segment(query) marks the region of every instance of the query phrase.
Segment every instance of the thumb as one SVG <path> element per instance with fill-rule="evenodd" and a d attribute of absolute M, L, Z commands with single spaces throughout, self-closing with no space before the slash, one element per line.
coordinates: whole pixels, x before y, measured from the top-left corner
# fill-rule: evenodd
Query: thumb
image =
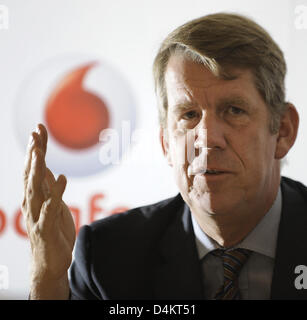
<path fill-rule="evenodd" d="M 67 181 L 66 177 L 64 175 L 60 175 L 55 182 L 52 187 L 50 191 L 50 195 L 48 199 L 43 203 L 40 216 L 40 221 L 44 226 L 44 224 L 51 225 L 59 216 L 61 212 L 62 208 L 61 204 L 62 200 L 62 197 L 66 187 Z"/>
<path fill-rule="evenodd" d="M 67 184 L 67 180 L 65 176 L 63 175 L 59 175 L 59 176 L 55 182 L 51 190 L 51 196 L 53 196 L 61 200 Z"/>

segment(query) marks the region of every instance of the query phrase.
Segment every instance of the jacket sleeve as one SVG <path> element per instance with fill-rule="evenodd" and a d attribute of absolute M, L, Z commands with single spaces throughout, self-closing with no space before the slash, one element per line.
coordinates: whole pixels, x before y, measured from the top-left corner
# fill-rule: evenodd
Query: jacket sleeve
<path fill-rule="evenodd" d="M 92 257 L 91 234 L 91 228 L 86 225 L 80 229 L 77 240 L 74 253 L 74 260 L 71 266 L 69 271 L 70 293 L 70 300 L 93 300 L 102 299 L 102 298 L 93 280 L 92 275 Z"/>

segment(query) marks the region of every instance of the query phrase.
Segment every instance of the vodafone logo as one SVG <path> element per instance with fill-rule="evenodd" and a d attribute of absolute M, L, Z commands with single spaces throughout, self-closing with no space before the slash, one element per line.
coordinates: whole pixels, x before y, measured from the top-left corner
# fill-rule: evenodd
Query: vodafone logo
<path fill-rule="evenodd" d="M 110 116 L 107 104 L 103 98 L 83 87 L 83 83 L 89 70 L 95 67 L 95 64 L 91 63 L 75 69 L 67 74 L 58 84 L 49 97 L 46 103 L 45 114 L 45 120 L 50 132 L 57 141 L 68 148 L 79 150 L 90 148 L 99 142 L 99 136 L 101 131 L 109 127 L 110 123 Z"/>
<path fill-rule="evenodd" d="M 35 127 L 40 122 L 46 125 L 49 135 L 48 151 L 46 157 L 47 164 L 54 173 L 62 173 L 68 176 L 86 176 L 98 173 L 108 168 L 111 164 L 100 161 L 99 152 L 106 140 L 101 135 L 108 129 L 115 130 L 121 136 L 122 123 L 129 123 L 130 131 L 134 131 L 136 115 L 135 101 L 129 84 L 122 74 L 112 66 L 104 61 L 86 56 L 72 55 L 74 56 L 56 57 L 40 65 L 23 81 L 18 92 L 15 106 L 16 114 L 15 119 L 17 138 L 21 145 L 25 150 L 30 133 Z M 119 157 L 123 156 L 123 152 L 119 150 Z"/>

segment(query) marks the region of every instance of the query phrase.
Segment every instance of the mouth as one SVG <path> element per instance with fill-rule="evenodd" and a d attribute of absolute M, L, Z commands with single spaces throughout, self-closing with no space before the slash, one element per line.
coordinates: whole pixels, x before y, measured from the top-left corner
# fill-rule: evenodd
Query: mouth
<path fill-rule="evenodd" d="M 224 171 L 212 170 L 205 170 L 207 171 L 203 172 L 203 174 L 208 175 L 217 175 L 225 173 Z"/>
<path fill-rule="evenodd" d="M 192 176 L 205 177 L 213 177 L 211 178 L 218 177 L 222 177 L 230 176 L 228 175 L 235 173 L 227 168 L 225 168 L 221 166 L 211 166 L 204 165 L 200 166 L 189 166 L 188 169 L 188 174 L 191 178 Z"/>
<path fill-rule="evenodd" d="M 201 170 L 196 173 L 196 175 L 219 175 L 229 173 L 229 172 L 223 170 L 213 169 L 207 169 L 205 170 Z"/>
<path fill-rule="evenodd" d="M 197 177 L 201 179 L 206 179 L 207 183 L 210 182 L 214 182 L 221 181 L 230 177 L 231 173 L 231 172 L 220 169 L 203 169 L 205 170 L 201 170 L 196 173 L 195 178 Z"/>

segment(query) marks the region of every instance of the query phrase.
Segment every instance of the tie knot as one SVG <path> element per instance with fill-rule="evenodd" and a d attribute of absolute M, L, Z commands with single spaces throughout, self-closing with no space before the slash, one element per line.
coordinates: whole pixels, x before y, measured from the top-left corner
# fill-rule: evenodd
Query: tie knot
<path fill-rule="evenodd" d="M 215 299 L 222 300 L 226 299 L 229 300 L 236 299 L 240 299 L 240 295 L 238 283 L 238 277 L 241 269 L 251 253 L 251 251 L 246 249 L 240 248 L 235 249 L 218 249 L 213 251 L 212 253 L 217 256 L 221 257 L 223 261 L 224 277 L 224 283 L 216 294 Z"/>
<path fill-rule="evenodd" d="M 225 280 L 227 279 L 231 281 L 234 281 L 239 275 L 241 269 L 248 258 L 250 256 L 251 252 L 250 250 L 241 248 L 236 248 L 238 249 L 219 249 L 215 250 L 214 254 L 221 257 L 223 260 L 224 274 Z"/>

